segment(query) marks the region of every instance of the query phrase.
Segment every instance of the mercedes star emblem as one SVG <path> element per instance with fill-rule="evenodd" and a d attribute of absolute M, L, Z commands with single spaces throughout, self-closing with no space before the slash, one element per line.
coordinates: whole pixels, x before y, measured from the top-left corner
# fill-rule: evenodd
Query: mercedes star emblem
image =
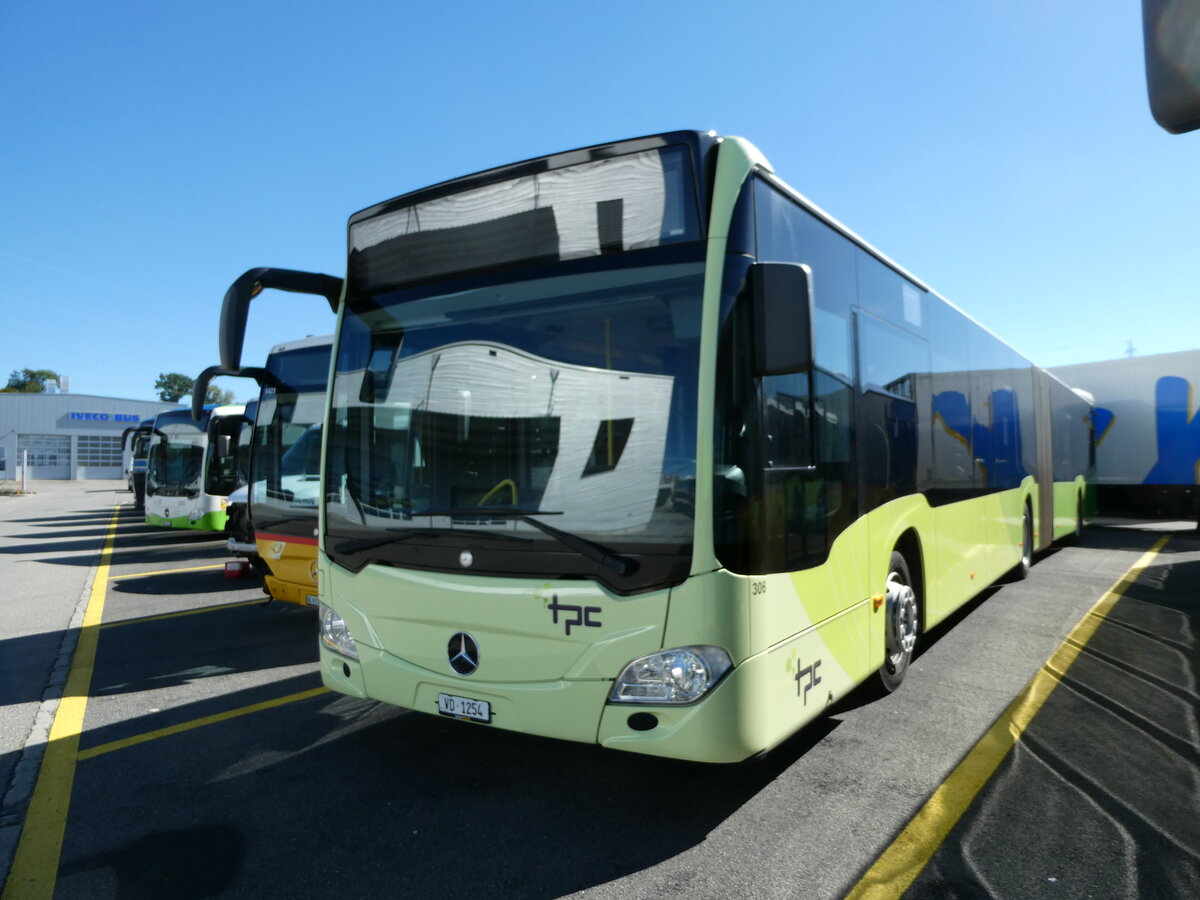
<path fill-rule="evenodd" d="M 450 639 L 448 647 L 448 657 L 451 668 L 458 674 L 464 676 L 472 674 L 478 667 L 480 659 L 479 647 L 475 639 L 465 632 L 458 632 Z"/>

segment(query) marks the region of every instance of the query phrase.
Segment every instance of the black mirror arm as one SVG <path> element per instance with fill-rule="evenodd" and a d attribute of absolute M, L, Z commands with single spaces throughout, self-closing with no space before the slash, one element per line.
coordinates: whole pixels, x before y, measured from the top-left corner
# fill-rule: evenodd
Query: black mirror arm
<path fill-rule="evenodd" d="M 268 288 L 297 293 L 306 293 L 324 297 L 333 312 L 337 312 L 343 287 L 343 279 L 327 275 L 280 268 L 261 267 L 245 271 L 227 290 L 222 305 L 219 338 L 221 364 L 229 369 L 240 369 L 240 357 L 245 334 L 250 301 Z"/>
<path fill-rule="evenodd" d="M 222 376 L 231 377 L 246 377 L 255 380 L 260 386 L 265 385 L 280 390 L 290 390 L 289 386 L 270 371 L 262 367 L 243 367 L 233 370 L 220 365 L 215 365 L 206 368 L 197 378 L 193 387 L 191 413 L 194 420 L 199 421 L 202 414 L 209 385 L 214 378 Z"/>

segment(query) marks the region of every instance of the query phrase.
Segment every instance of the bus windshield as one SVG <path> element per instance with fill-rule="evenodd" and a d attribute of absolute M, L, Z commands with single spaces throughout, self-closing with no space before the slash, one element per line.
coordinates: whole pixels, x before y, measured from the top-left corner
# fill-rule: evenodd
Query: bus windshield
<path fill-rule="evenodd" d="M 586 272 L 488 284 L 414 299 L 402 291 L 347 301 L 335 374 L 327 461 L 326 552 L 353 570 L 369 562 L 542 576 L 612 577 L 561 533 L 635 560 L 616 590 L 641 590 L 686 577 L 691 552 L 702 263 L 696 261 L 632 266 L 626 256 L 619 265 L 589 266 Z M 510 553 L 515 538 L 527 552 Z"/>
<path fill-rule="evenodd" d="M 267 367 L 286 387 L 264 387 L 256 424 L 250 495 L 251 515 L 257 529 L 286 531 L 311 536 L 319 492 L 321 423 L 323 419 L 330 346 L 327 338 L 322 344 L 271 354 Z"/>
<path fill-rule="evenodd" d="M 197 496 L 200 490 L 207 439 L 203 423 L 197 424 L 188 418 L 174 417 L 169 421 L 159 421 L 159 440 L 153 443 L 148 461 L 147 478 L 151 492 L 167 496 Z"/>
<path fill-rule="evenodd" d="M 134 460 L 146 459 L 150 441 L 150 437 L 149 433 L 139 432 L 133 436 L 132 442 L 131 453 Z"/>

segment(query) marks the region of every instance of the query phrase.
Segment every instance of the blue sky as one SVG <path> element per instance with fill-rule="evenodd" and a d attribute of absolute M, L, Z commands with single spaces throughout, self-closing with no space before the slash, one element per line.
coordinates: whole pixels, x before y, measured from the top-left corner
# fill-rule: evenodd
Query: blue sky
<path fill-rule="evenodd" d="M 1200 133 L 1171 137 L 1154 124 L 1146 103 L 1138 0 L 860 0 L 547 2 L 214 2 L 5 0 L 0 18 L 0 378 L 19 368 L 51 369 L 69 376 L 72 393 L 150 400 L 160 372 L 196 373 L 217 361 L 217 325 L 223 291 L 245 269 L 265 264 L 344 275 L 346 219 L 356 210 L 426 184 L 544 153 L 677 128 L 711 129 L 753 140 L 782 178 L 1042 366 L 1124 357 L 1130 341 L 1139 355 L 1197 348 Z M 315 297 L 272 293 L 254 301 L 243 363 L 259 362 L 274 342 L 333 330 L 332 316 Z M 249 382 L 222 381 L 243 399 Z"/>

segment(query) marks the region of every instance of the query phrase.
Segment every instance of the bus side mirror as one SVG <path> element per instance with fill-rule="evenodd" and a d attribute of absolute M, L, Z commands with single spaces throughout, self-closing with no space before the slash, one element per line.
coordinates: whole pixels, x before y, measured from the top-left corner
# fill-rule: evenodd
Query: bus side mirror
<path fill-rule="evenodd" d="M 217 445 L 217 456 L 223 459 L 228 458 L 231 454 L 231 439 L 229 435 L 223 434 L 218 436 Z"/>
<path fill-rule="evenodd" d="M 1170 133 L 1179 134 L 1200 128 L 1200 58 L 1195 49 L 1200 43 L 1200 5 L 1189 0 L 1142 0 L 1144 49 L 1148 94 L 1153 117 L 1160 126 Z"/>
<path fill-rule="evenodd" d="M 812 315 L 813 301 L 811 269 L 805 264 L 759 262 L 752 265 L 747 276 L 752 306 L 754 342 L 754 368 L 757 376 L 803 373 L 810 371 L 813 365 Z"/>
<path fill-rule="evenodd" d="M 259 277 L 268 270 L 260 268 L 247 271 L 230 285 L 223 299 L 219 330 L 219 355 L 221 367 L 230 370 L 237 370 L 240 366 L 240 361 L 246 328 L 250 301 L 262 290 Z"/>
<path fill-rule="evenodd" d="M 243 377 L 255 380 L 261 386 L 268 386 L 278 390 L 293 390 L 273 373 L 262 367 L 249 367 L 233 370 L 218 365 L 208 367 L 200 373 L 193 386 L 191 412 L 193 420 L 200 421 L 206 401 L 208 387 L 214 377 L 221 376 Z"/>
<path fill-rule="evenodd" d="M 324 297 L 334 313 L 338 310 L 343 284 L 342 279 L 322 274 L 285 269 L 264 267 L 249 270 L 235 280 L 226 293 L 222 305 L 219 336 L 220 365 L 231 372 L 240 369 L 240 361 L 246 328 L 250 302 L 264 290 L 270 288 L 291 292 L 312 294 Z"/>

